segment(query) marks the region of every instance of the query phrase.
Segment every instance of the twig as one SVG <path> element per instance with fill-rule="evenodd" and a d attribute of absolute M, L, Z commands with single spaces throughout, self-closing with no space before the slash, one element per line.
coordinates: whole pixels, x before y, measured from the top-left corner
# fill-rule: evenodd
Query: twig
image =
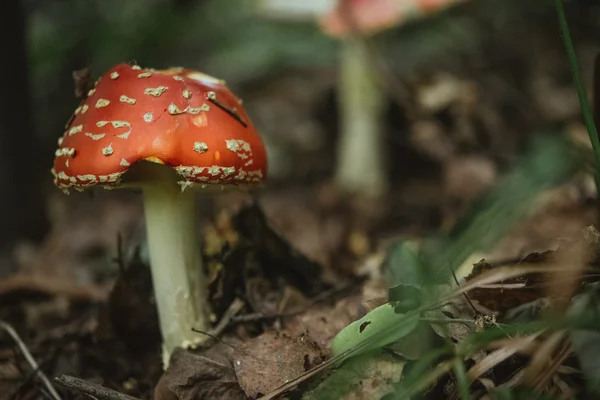
<path fill-rule="evenodd" d="M 61 400 L 60 396 L 50 381 L 41 369 L 35 359 L 30 352 L 27 347 L 13 327 L 9 324 L 5 322 L 0 320 L 0 329 L 4 330 L 13 340 L 17 345 L 23 356 L 30 365 L 34 372 L 37 376 L 47 388 L 48 392 L 54 400 Z"/>
<path fill-rule="evenodd" d="M 140 400 L 140 399 L 121 393 L 94 383 L 89 382 L 81 379 L 66 375 L 61 375 L 63 376 L 54 378 L 55 382 L 60 385 L 71 390 L 84 394 L 93 399 L 100 400 Z"/>
<path fill-rule="evenodd" d="M 213 336 L 218 336 L 228 327 L 232 320 L 243 308 L 245 304 L 241 299 L 235 298 L 226 311 L 215 327 L 209 333 Z"/>
<path fill-rule="evenodd" d="M 463 295 L 469 305 L 473 310 L 477 315 L 479 312 L 470 299 L 466 293 L 463 294 Z M 450 270 L 454 280 L 458 288 L 460 285 L 460 284 L 455 273 L 454 269 L 450 266 Z"/>
<path fill-rule="evenodd" d="M 245 314 L 233 316 L 230 320 L 231 323 L 238 323 L 262 321 L 263 320 L 290 317 L 303 313 L 315 305 L 332 297 L 350 288 L 358 283 L 362 282 L 362 279 L 355 281 L 345 282 L 335 286 L 321 293 L 310 299 L 307 305 L 295 308 L 289 311 L 277 313 L 268 313 L 268 314 L 260 312 Z"/>

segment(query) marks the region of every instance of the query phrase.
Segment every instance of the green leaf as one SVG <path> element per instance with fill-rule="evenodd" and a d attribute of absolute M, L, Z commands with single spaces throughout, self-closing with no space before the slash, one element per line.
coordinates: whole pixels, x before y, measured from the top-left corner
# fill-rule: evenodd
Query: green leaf
<path fill-rule="evenodd" d="M 425 285 L 446 282 L 450 279 L 451 270 L 463 264 L 472 253 L 479 251 L 486 251 L 491 248 L 527 216 L 534 201 L 541 192 L 565 182 L 580 164 L 582 158 L 568 141 L 555 135 L 544 135 L 535 140 L 533 151 L 526 155 L 520 165 L 500 180 L 499 184 L 479 197 L 473 204 L 468 213 L 448 232 L 429 239 L 423 244 L 420 257 L 411 256 L 407 249 L 401 246 L 390 250 L 399 254 L 390 261 L 390 276 L 414 279 L 414 270 L 418 267 Z"/>
<path fill-rule="evenodd" d="M 340 355 L 347 351 L 364 344 L 365 340 L 370 342 L 356 352 L 355 356 L 361 354 L 395 343 L 410 333 L 416 328 L 419 321 L 419 314 L 408 316 L 406 314 L 397 312 L 397 302 L 388 303 L 376 308 L 360 319 L 347 326 L 337 334 L 333 341 L 331 351 L 332 357 Z M 390 331 L 385 335 L 380 335 L 384 331 Z"/>

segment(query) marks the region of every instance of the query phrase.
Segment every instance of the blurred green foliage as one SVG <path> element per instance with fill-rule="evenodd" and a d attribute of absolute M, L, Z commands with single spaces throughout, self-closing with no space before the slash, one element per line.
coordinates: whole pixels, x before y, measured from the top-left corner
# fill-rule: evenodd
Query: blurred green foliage
<path fill-rule="evenodd" d="M 261 81 L 269 76 L 286 70 L 301 69 L 335 68 L 339 43 L 321 33 L 314 21 L 295 22 L 266 19 L 257 12 L 254 0 L 127 0 L 57 0 L 48 2 L 31 2 L 28 9 L 29 47 L 35 116 L 40 137 L 49 144 L 61 134 L 60 129 L 76 105 L 73 95 L 71 71 L 89 66 L 96 77 L 116 63 L 136 60 L 140 65 L 158 68 L 180 65 L 201 70 L 226 80 L 235 91 L 244 83 Z M 515 0 L 481 0 L 474 11 L 482 15 L 475 18 L 457 7 L 427 19 L 411 22 L 398 29 L 388 31 L 376 37 L 379 49 L 398 74 L 402 75 L 417 68 L 425 61 L 435 59 L 447 64 L 455 61 L 457 55 L 469 56 L 485 45 L 484 29 L 499 32 L 512 24 L 523 22 L 531 12 L 542 13 L 547 9 L 543 0 L 533 0 L 525 5 Z"/>

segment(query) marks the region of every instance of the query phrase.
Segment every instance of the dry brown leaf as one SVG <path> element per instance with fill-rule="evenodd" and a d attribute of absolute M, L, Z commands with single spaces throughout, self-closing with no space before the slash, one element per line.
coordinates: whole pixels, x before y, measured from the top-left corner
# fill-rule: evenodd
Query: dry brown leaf
<path fill-rule="evenodd" d="M 365 311 L 360 305 L 363 296 L 353 296 L 339 300 L 334 306 L 322 305 L 318 305 L 311 307 L 308 311 L 285 320 L 285 326 L 287 331 L 294 336 L 307 332 L 320 348 L 325 349 L 329 349 L 332 341 L 337 333 L 349 324 L 363 316 Z"/>
<path fill-rule="evenodd" d="M 224 354 L 228 350 L 222 345 L 216 345 L 202 356 L 196 355 L 182 349 L 176 349 L 171 357 L 169 367 L 159 381 L 155 389 L 154 400 L 199 400 L 203 399 L 240 400 L 247 398 L 239 386 L 232 368 Z"/>
<path fill-rule="evenodd" d="M 266 394 L 283 384 L 299 376 L 312 367 L 322 362 L 322 355 L 320 347 L 305 334 L 297 338 L 293 338 L 282 332 L 269 331 L 234 348 L 233 363 L 238 382 L 248 397 L 255 398 L 260 394 Z"/>

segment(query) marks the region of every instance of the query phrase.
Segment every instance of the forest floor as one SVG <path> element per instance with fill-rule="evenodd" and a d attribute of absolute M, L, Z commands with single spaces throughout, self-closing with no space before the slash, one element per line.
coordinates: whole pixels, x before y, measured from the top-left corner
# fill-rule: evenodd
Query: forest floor
<path fill-rule="evenodd" d="M 332 340 L 340 330 L 388 300 L 390 271 L 396 269 L 399 243 L 420 243 L 437 232 L 446 231 L 468 214 L 478 196 L 495 187 L 518 162 L 530 138 L 547 129 L 589 148 L 565 58 L 559 55 L 560 42 L 533 53 L 519 70 L 531 83 L 519 93 L 502 84 L 514 71 L 500 68 L 475 74 L 435 70 L 411 83 L 415 101 L 424 112 L 419 118 L 397 117 L 398 105 L 390 105 L 390 152 L 391 190 L 383 199 L 360 198 L 339 193 L 331 182 L 301 168 L 284 178 L 301 184 L 283 184 L 283 179 L 252 194 L 229 192 L 199 201 L 202 237 L 216 324 L 205 349 L 175 352 L 169 371 L 163 375 L 160 358 L 160 338 L 144 239 L 143 211 L 138 195 L 116 191 L 64 196 L 56 189 L 47 196 L 53 229 L 41 246 L 19 245 L 0 282 L 0 318 L 21 337 L 0 336 L 0 399 L 52 398 L 45 383 L 17 343 L 21 340 L 48 379 L 68 375 L 138 398 L 168 400 L 256 398 L 271 392 L 329 359 Z M 568 304 L 597 277 L 596 248 L 600 236 L 592 227 L 596 222 L 595 190 L 590 172 L 580 171 L 552 189 L 537 190 L 528 213 L 489 248 L 470 252 L 461 265 L 453 265 L 458 283 L 498 268 L 566 266 L 567 275 L 534 277 L 513 279 L 501 278 L 468 292 L 466 300 L 443 312 L 455 322 L 449 335 L 438 335 L 458 346 L 466 335 L 535 319 L 550 304 Z M 521 333 L 511 331 L 464 357 L 475 398 L 484 398 L 492 389 L 524 386 L 567 399 L 581 393 L 585 373 L 580 354 L 594 350 L 569 341 L 564 331 Z M 347 377 L 348 391 L 339 398 L 380 398 L 402 380 L 405 361 L 417 359 L 428 351 L 413 353 L 405 349 L 368 360 L 369 373 Z M 423 387 L 426 399 L 460 398 L 460 381 L 450 367 Z M 275 93 L 301 93 L 312 73 L 304 71 L 277 78 L 269 90 Z M 292 387 L 292 398 L 316 386 L 326 372 Z M 314 151 L 311 160 L 332 159 L 332 147 Z M 65 399 L 83 397 L 52 383 Z M 529 40 L 538 44 L 556 41 L 541 34 Z M 323 168 L 330 171 L 334 162 L 328 161 Z M 304 157 L 310 148 L 297 152 Z"/>

